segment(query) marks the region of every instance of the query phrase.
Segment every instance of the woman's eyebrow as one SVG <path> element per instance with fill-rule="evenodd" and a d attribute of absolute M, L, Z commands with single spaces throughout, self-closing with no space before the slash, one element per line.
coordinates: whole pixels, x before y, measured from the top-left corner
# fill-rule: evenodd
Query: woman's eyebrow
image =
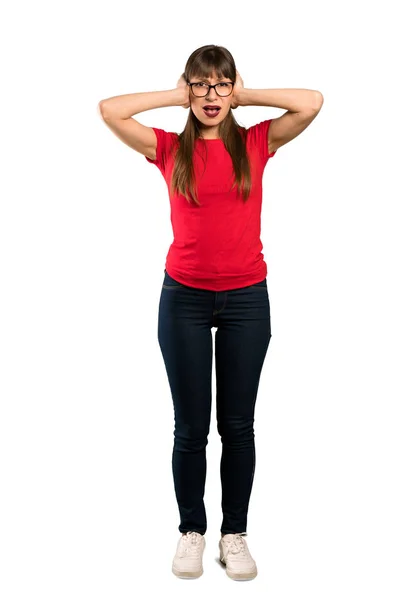
<path fill-rule="evenodd" d="M 198 79 L 200 79 L 202 81 L 206 81 L 210 82 L 210 79 L 198 77 Z M 218 78 L 217 81 L 221 81 L 227 78 L 223 77 L 220 77 L 222 78 Z"/>

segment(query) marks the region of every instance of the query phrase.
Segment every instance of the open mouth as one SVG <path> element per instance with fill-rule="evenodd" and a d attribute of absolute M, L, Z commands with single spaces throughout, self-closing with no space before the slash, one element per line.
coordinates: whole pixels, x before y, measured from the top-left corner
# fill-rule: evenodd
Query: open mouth
<path fill-rule="evenodd" d="M 205 106 L 207 107 L 203 107 L 203 110 L 206 115 L 210 117 L 215 117 L 220 111 L 220 107 L 209 107 Z"/>

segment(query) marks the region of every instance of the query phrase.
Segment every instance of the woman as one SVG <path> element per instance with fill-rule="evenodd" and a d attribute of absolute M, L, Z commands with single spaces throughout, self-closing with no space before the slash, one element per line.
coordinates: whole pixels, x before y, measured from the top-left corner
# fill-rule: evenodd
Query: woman
<path fill-rule="evenodd" d="M 171 569 L 179 577 L 198 577 L 204 572 L 202 563 L 207 523 L 203 499 L 206 479 L 206 449 L 212 405 L 212 327 L 216 328 L 215 340 L 217 425 L 222 444 L 220 472 L 222 489 L 222 520 L 219 547 L 221 562 L 226 565 L 226 574 L 234 579 L 253 579 L 258 573 L 246 541 L 247 515 L 255 468 L 254 412 L 261 371 L 271 337 L 270 308 L 266 278 L 267 267 L 261 251 L 260 222 L 262 199 L 262 175 L 267 162 L 280 147 L 301 133 L 313 120 L 322 106 L 323 98 L 319 91 L 301 89 L 261 90 L 245 89 L 231 53 L 222 46 L 207 45 L 191 53 L 176 89 L 119 96 L 102 101 L 99 105 L 102 117 L 110 129 L 125 143 L 143 155 L 160 170 L 168 186 L 174 239 L 167 256 L 159 307 L 158 338 L 168 377 L 174 406 L 175 424 L 172 460 L 174 484 L 180 516 L 180 537 Z M 190 109 L 184 131 L 180 134 L 145 126 L 130 117 L 143 111 L 166 106 L 180 106 Z M 265 120 L 245 130 L 233 117 L 232 108 L 254 104 L 288 109 L 278 118 Z"/>

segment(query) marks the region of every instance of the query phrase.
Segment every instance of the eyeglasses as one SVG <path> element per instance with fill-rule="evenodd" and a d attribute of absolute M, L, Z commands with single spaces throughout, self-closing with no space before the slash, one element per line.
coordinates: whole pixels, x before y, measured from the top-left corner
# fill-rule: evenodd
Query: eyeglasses
<path fill-rule="evenodd" d="M 198 97 L 203 97 L 209 94 L 210 88 L 215 88 L 216 93 L 220 96 L 229 96 L 232 92 L 234 83 L 230 82 L 223 82 L 213 85 L 207 84 L 204 82 L 195 82 L 193 83 L 187 83 L 191 88 L 193 94 Z"/>

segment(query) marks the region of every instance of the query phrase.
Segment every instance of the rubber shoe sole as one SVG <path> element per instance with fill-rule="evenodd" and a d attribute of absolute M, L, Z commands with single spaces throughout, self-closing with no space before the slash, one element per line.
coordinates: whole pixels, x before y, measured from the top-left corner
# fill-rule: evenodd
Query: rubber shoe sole
<path fill-rule="evenodd" d="M 227 567 L 225 562 L 223 558 L 220 557 L 220 561 L 225 568 L 226 572 L 226 573 L 231 579 L 243 581 L 244 580 L 250 580 L 254 579 L 257 575 L 258 574 L 257 570 L 257 566 L 253 571 L 247 572 L 243 572 L 243 573 L 232 571 Z"/>
<path fill-rule="evenodd" d="M 203 568 L 199 571 L 194 571 L 196 572 L 190 571 L 182 571 L 178 570 L 173 564 L 172 571 L 177 577 L 184 579 L 195 579 L 203 575 Z"/>

